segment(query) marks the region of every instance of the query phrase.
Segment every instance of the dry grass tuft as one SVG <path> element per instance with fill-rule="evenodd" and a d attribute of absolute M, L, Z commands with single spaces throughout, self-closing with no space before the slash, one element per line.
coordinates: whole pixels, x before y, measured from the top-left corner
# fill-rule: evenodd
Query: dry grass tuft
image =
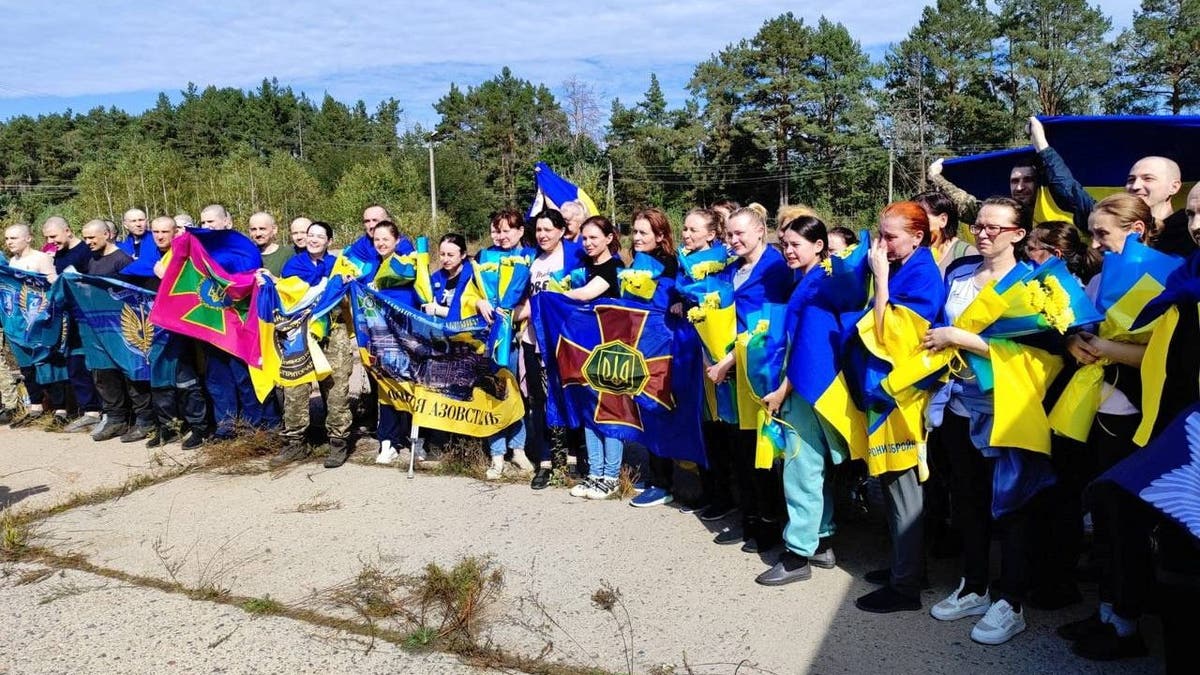
<path fill-rule="evenodd" d="M 310 513 L 321 513 L 329 511 L 342 509 L 342 501 L 323 498 L 326 492 L 320 492 L 306 501 L 299 504 L 295 507 L 294 512 L 307 514 Z"/>
<path fill-rule="evenodd" d="M 20 559 L 27 550 L 33 534 L 31 519 L 28 514 L 18 515 L 10 509 L 0 510 L 0 560 L 10 561 Z"/>
<path fill-rule="evenodd" d="M 264 460 L 278 453 L 283 448 L 283 440 L 275 433 L 238 424 L 233 438 L 226 440 L 210 440 L 200 447 L 201 464 L 206 468 L 229 474 L 242 475 L 268 472 L 270 469 Z"/>
<path fill-rule="evenodd" d="M 457 475 L 483 480 L 488 466 L 488 460 L 483 451 L 481 442 L 477 439 L 470 439 L 462 437 L 455 437 L 444 446 L 439 459 L 440 463 L 434 471 L 435 475 Z M 407 463 L 407 456 L 402 452 L 402 459 Z"/>
<path fill-rule="evenodd" d="M 638 494 L 634 484 L 640 479 L 639 472 L 627 465 L 623 465 L 620 470 L 617 489 L 613 493 L 613 498 L 623 500 L 627 500 L 632 498 Z"/>

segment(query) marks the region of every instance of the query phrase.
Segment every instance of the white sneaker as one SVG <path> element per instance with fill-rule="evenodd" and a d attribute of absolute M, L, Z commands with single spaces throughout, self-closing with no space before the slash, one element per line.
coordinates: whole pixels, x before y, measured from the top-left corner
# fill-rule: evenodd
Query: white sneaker
<path fill-rule="evenodd" d="M 524 450 L 519 448 L 513 450 L 513 462 L 519 469 L 522 473 L 532 473 L 535 468 L 525 455 Z"/>
<path fill-rule="evenodd" d="M 987 595 L 981 596 L 973 592 L 959 597 L 965 586 L 965 579 L 961 579 L 958 588 L 946 598 L 933 606 L 930 611 L 932 617 L 941 621 L 954 621 L 965 617 L 983 615 L 989 611 L 990 599 Z"/>
<path fill-rule="evenodd" d="M 585 497 L 589 489 L 593 488 L 593 484 L 601 480 L 593 476 L 589 476 L 576 483 L 570 490 L 568 495 L 575 497 Z"/>
<path fill-rule="evenodd" d="M 380 450 L 375 461 L 378 464 L 392 464 L 399 456 L 398 451 L 392 446 L 390 441 L 385 440 L 381 442 Z"/>
<path fill-rule="evenodd" d="M 1006 642 L 1026 629 L 1026 624 L 1022 611 L 1014 611 L 1011 605 L 1005 600 L 999 600 L 991 605 L 984 616 L 977 623 L 971 631 L 971 638 L 976 642 L 988 645 L 998 645 Z"/>
<path fill-rule="evenodd" d="M 491 463 L 485 474 L 486 480 L 498 480 L 503 476 L 504 464 L 504 457 L 501 455 L 491 457 Z"/>
<path fill-rule="evenodd" d="M 591 486 L 584 495 L 585 498 L 592 500 L 603 500 L 608 498 L 617 488 L 617 480 L 609 478 L 603 478 L 593 482 Z"/>

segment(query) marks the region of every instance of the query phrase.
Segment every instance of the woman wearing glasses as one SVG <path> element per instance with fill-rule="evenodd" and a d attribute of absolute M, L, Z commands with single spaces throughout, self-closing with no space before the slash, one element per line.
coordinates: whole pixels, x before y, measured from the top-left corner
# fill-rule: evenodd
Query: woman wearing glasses
<path fill-rule="evenodd" d="M 989 361 L 999 344 L 953 324 L 965 313 L 987 285 L 1003 281 L 1010 273 L 1021 276 L 1029 267 L 1016 259 L 1016 248 L 1026 236 L 1020 203 L 1006 197 L 994 197 L 984 201 L 972 229 L 980 255 L 963 258 L 946 271 L 947 296 L 943 318 L 948 325 L 928 330 L 922 344 L 929 351 L 956 349 L 964 358 L 960 367 L 952 371 L 941 428 L 942 440 L 950 450 L 951 490 L 954 516 L 963 535 L 963 576 L 957 589 L 931 609 L 931 616 L 943 622 L 982 615 L 970 633 L 973 640 L 988 645 L 1002 644 L 1026 629 L 1021 602 L 1028 588 L 1031 562 L 1028 547 L 1029 495 L 1053 480 L 1048 458 L 1028 450 L 996 446 L 993 434 L 996 404 L 995 390 L 982 386 L 980 375 L 969 364 L 968 353 Z M 990 586 L 989 554 L 993 528 L 1000 531 L 1001 572 L 998 580 Z M 1005 405 L 1042 409 L 1042 400 L 1004 401 Z M 1018 353 L 1023 354 L 1033 347 L 1020 345 Z M 1013 486 L 1030 486 L 1028 491 L 1014 490 Z"/>

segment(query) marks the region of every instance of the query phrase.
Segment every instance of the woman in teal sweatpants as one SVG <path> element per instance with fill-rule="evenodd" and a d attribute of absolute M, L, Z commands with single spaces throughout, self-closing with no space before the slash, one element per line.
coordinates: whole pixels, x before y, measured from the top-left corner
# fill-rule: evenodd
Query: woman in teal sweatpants
<path fill-rule="evenodd" d="M 788 521 L 783 533 L 785 550 L 777 564 L 755 579 L 762 585 L 781 585 L 811 578 L 811 566 L 832 568 L 836 561 L 827 540 L 834 532 L 832 483 L 827 478 L 828 469 L 848 457 L 848 450 L 841 436 L 813 407 L 819 393 L 831 382 L 836 371 L 836 346 L 839 334 L 835 312 L 824 306 L 823 290 L 830 278 L 822 264 L 828 254 L 827 229 L 820 220 L 811 216 L 800 216 L 784 224 L 780 232 L 785 260 L 798 279 L 788 305 L 786 328 L 788 336 L 787 375 L 778 389 L 762 399 L 764 405 L 785 421 L 786 447 L 783 466 L 783 482 Z"/>

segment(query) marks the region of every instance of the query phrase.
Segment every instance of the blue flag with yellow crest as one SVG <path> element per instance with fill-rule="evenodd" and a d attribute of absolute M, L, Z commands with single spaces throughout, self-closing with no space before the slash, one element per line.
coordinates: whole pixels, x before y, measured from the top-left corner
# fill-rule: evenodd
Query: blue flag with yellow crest
<path fill-rule="evenodd" d="M 65 359 L 52 359 L 61 339 L 65 341 L 64 313 L 60 303 L 53 301 L 52 286 L 45 275 L 25 271 L 0 264 L 0 308 L 3 312 L 3 321 L 5 338 L 19 367 L 36 367 L 38 380 L 43 383 L 66 380 Z"/>
<path fill-rule="evenodd" d="M 153 382 L 157 379 L 165 379 L 167 372 L 173 375 L 174 368 L 164 369 L 161 360 L 168 357 L 164 352 L 170 333 L 152 324 L 149 319 L 155 296 L 153 292 L 110 278 L 72 273 L 63 274 L 64 286 L 68 297 L 75 307 L 73 314 L 76 319 L 84 349 L 85 362 L 89 369 L 118 369 L 131 380 Z M 163 371 L 163 378 L 154 378 L 155 368 Z M 161 384 L 174 385 L 173 376 L 170 381 Z"/>
<path fill-rule="evenodd" d="M 702 398 L 700 349 L 693 331 L 682 322 L 668 321 L 663 309 L 624 300 L 609 299 L 583 304 L 557 293 L 544 292 L 532 297 L 532 322 L 546 366 L 549 394 L 546 414 L 549 425 L 570 428 L 588 427 L 605 437 L 641 442 L 659 456 L 707 465 L 699 429 Z"/>

